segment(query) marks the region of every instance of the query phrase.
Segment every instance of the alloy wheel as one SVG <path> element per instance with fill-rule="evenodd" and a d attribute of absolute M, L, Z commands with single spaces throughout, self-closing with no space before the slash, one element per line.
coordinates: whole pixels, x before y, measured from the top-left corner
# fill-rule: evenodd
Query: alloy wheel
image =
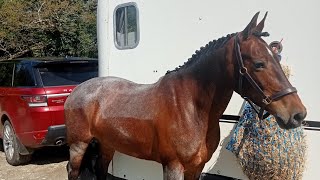
<path fill-rule="evenodd" d="M 3 142 L 3 147 L 8 159 L 12 159 L 13 158 L 14 150 L 14 136 L 13 131 L 9 125 L 5 125 L 4 129 Z"/>

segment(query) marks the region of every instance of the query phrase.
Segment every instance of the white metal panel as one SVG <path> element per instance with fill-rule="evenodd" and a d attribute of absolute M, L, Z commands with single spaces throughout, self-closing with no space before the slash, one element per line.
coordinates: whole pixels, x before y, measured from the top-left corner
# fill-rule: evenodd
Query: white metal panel
<path fill-rule="evenodd" d="M 316 0 L 298 1 L 291 1 L 287 0 L 281 1 L 271 0 L 267 3 L 263 1 L 250 0 L 236 1 L 229 0 L 223 1 L 212 1 L 208 0 L 196 1 L 185 1 L 181 0 L 169 1 L 165 0 L 161 1 L 150 0 L 146 1 L 136 1 L 139 9 L 140 25 L 140 42 L 137 48 L 126 50 L 119 50 L 114 46 L 113 37 L 113 12 L 116 5 L 130 1 L 98 1 L 105 6 L 109 3 L 109 12 L 108 19 L 109 27 L 108 31 L 105 30 L 104 23 L 99 23 L 99 57 L 101 60 L 101 76 L 108 75 L 105 67 L 110 67 L 110 75 L 120 76 L 135 81 L 143 83 L 150 83 L 154 82 L 168 70 L 172 70 L 179 65 L 183 64 L 194 52 L 209 41 L 243 29 L 255 12 L 261 11 L 262 16 L 265 11 L 270 11 L 266 21 L 265 30 L 271 33 L 271 37 L 264 39 L 268 42 L 283 39 L 284 49 L 282 53 L 283 58 L 283 62 L 291 66 L 293 73 L 291 80 L 294 86 L 297 86 L 300 95 L 308 110 L 308 114 L 307 119 L 318 120 L 320 111 L 315 108 L 319 107 L 320 98 L 317 94 L 317 87 L 319 86 L 316 82 L 318 68 L 320 65 L 317 52 L 319 45 L 320 38 L 317 34 L 320 30 L 320 24 L 318 20 L 320 13 L 317 9 L 320 3 Z M 231 103 L 233 107 L 228 107 L 227 113 L 229 112 L 235 114 L 239 106 Z"/>
<path fill-rule="evenodd" d="M 109 33 L 109 29 L 111 28 L 109 20 L 110 20 L 109 16 L 110 14 L 109 9 L 109 0 L 99 0 L 98 2 L 98 6 L 97 13 L 98 11 L 97 22 L 97 29 L 98 47 L 99 67 L 99 76 L 105 76 L 109 75 L 109 60 L 110 44 L 113 45 L 110 38 Z"/>
<path fill-rule="evenodd" d="M 222 175 L 230 177 L 234 177 L 240 179 L 246 180 L 247 178 L 243 173 L 241 168 L 238 163 L 237 159 L 233 153 L 225 148 L 229 140 L 234 124 L 230 123 L 221 123 L 220 121 L 221 133 L 221 138 L 220 143 L 212 157 L 206 164 L 203 170 L 203 172 L 209 173 L 212 174 Z"/>
<path fill-rule="evenodd" d="M 320 171 L 319 173 L 320 161 L 320 155 L 319 151 L 320 147 L 320 140 L 319 142 L 320 136 L 320 131 L 313 131 L 307 130 L 306 133 L 307 147 L 306 166 L 303 177 L 304 180 L 310 180 L 319 179 Z"/>

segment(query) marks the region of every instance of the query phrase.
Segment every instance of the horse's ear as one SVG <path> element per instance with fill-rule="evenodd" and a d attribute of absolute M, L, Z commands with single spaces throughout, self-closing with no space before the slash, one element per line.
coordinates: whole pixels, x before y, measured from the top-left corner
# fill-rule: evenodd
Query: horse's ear
<path fill-rule="evenodd" d="M 264 17 L 256 27 L 255 30 L 258 32 L 262 32 L 262 31 L 264 27 L 265 20 L 267 16 L 268 12 L 266 12 L 264 16 Z"/>
<path fill-rule="evenodd" d="M 245 39 L 252 33 L 255 28 L 257 24 L 257 20 L 260 12 L 257 12 L 251 20 L 249 24 L 247 26 L 242 32 L 243 38 Z"/>

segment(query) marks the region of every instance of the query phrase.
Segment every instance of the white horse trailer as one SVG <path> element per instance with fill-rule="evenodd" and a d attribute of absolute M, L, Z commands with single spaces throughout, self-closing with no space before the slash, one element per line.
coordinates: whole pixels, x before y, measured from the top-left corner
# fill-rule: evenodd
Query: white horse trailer
<path fill-rule="evenodd" d="M 307 135 L 307 159 L 304 179 L 318 179 L 320 163 L 320 118 L 320 97 L 318 93 L 319 87 L 319 71 L 320 63 L 319 59 L 320 39 L 320 10 L 320 1 L 315 0 L 295 1 L 286 0 L 282 1 L 274 0 L 265 1 L 259 0 L 246 0 L 238 1 L 226 0 L 222 1 L 210 0 L 191 1 L 179 0 L 99 0 L 98 5 L 98 39 L 99 61 L 99 76 L 116 76 L 140 83 L 154 83 L 169 70 L 183 64 L 195 51 L 213 39 L 217 39 L 228 34 L 243 30 L 254 14 L 258 11 L 269 12 L 264 29 L 272 35 L 264 39 L 268 42 L 283 39 L 282 62 L 289 65 L 292 69 L 293 75 L 290 80 L 297 90 L 308 111 L 307 120 L 309 126 L 304 128 Z M 231 101 L 224 114 L 232 115 L 220 120 L 221 134 L 221 143 L 211 159 L 203 169 L 203 173 L 243 179 L 247 179 L 243 173 L 234 155 L 224 148 L 232 129 L 237 121 L 228 117 L 236 117 L 239 113 L 243 100 L 235 92 Z M 117 177 L 132 180 L 153 180 L 162 179 L 162 166 L 155 162 L 142 160 L 127 156 L 120 153 L 116 153 L 109 167 L 109 173 Z"/>

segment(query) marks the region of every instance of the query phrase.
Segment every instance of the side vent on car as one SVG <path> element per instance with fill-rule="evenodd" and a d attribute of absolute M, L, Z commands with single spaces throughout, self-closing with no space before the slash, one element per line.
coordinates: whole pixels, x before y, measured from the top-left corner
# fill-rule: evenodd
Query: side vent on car
<path fill-rule="evenodd" d="M 27 95 L 25 96 L 21 96 L 23 100 L 24 100 L 28 103 L 29 107 L 43 107 L 48 106 L 47 102 L 47 98 L 46 95 Z"/>

